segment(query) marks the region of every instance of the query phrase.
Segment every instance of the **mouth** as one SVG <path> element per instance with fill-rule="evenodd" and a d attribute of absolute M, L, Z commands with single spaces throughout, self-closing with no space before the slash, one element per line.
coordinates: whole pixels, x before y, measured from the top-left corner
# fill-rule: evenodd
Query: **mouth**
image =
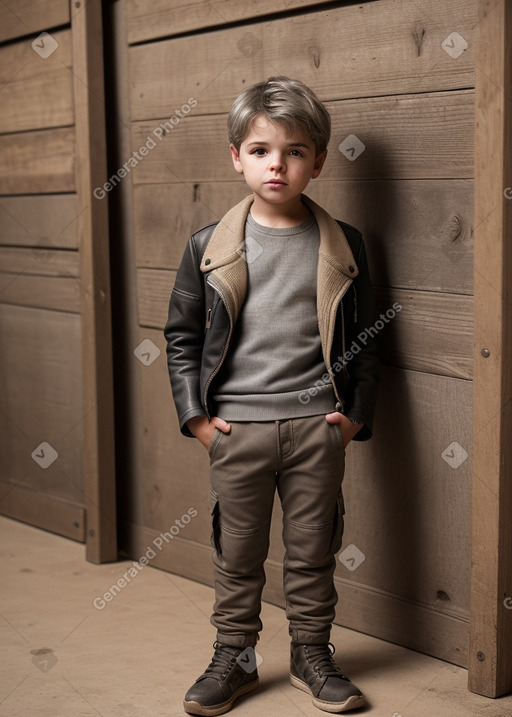
<path fill-rule="evenodd" d="M 286 184 L 284 181 L 277 179 L 271 179 L 265 183 L 266 185 L 275 186 L 286 186 Z"/>

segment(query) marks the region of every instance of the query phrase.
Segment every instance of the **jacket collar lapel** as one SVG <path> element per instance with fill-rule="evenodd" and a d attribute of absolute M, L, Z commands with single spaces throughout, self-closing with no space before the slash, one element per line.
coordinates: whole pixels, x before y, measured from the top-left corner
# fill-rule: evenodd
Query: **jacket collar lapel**
<path fill-rule="evenodd" d="M 331 344 L 337 307 L 340 299 L 358 274 L 358 269 L 346 237 L 340 225 L 323 209 L 307 196 L 303 195 L 302 199 L 315 216 L 319 229 L 320 238 L 317 279 L 317 306 L 320 335 L 324 349 L 324 360 L 327 346 Z M 212 272 L 213 281 L 218 281 L 227 301 L 234 321 L 238 315 L 246 295 L 247 287 L 247 268 L 243 251 L 246 219 L 255 197 L 251 194 L 225 214 L 214 230 L 203 255 L 200 268 L 203 273 Z"/>

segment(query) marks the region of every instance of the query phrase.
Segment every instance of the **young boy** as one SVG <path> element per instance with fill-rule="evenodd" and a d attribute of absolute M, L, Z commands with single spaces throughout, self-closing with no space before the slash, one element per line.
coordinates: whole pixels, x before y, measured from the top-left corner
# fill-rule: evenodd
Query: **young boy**
<path fill-rule="evenodd" d="M 217 631 L 213 661 L 185 695 L 184 711 L 200 715 L 220 715 L 230 710 L 236 698 L 257 688 L 258 678 L 254 649 L 262 626 L 259 616 L 274 494 L 277 488 L 283 510 L 284 588 L 291 641 L 291 683 L 311 695 L 314 706 L 333 714 L 362 706 L 362 693 L 342 674 L 333 659 L 334 649 L 329 642 L 337 595 L 332 579 L 342 538 L 344 508 L 341 488 L 346 445 L 353 439 L 364 440 L 371 436 L 379 365 L 373 342 L 358 342 L 358 334 L 374 322 L 371 286 L 361 234 L 354 227 L 336 220 L 302 193 L 310 180 L 321 174 L 330 135 L 330 115 L 314 93 L 299 81 L 274 76 L 243 91 L 234 102 L 228 117 L 230 148 L 235 170 L 243 175 L 253 194 L 234 207 L 220 221 L 196 232 L 189 241 L 176 278 L 165 331 L 170 379 L 182 433 L 196 437 L 209 453 L 216 599 L 211 620 Z"/>

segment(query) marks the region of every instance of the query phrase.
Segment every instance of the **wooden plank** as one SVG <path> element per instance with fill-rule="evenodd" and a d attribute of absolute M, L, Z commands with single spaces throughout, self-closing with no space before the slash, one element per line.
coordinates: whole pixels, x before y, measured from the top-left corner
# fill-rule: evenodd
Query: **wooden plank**
<path fill-rule="evenodd" d="M 318 182 L 337 179 L 401 179 L 470 178 L 473 174 L 473 109 L 474 95 L 472 91 L 444 92 L 421 95 L 406 95 L 390 98 L 374 98 L 326 103 L 331 113 L 333 130 L 329 154 Z M 222 115 L 194 116 L 190 114 L 169 130 L 139 162 L 132 172 L 134 183 L 195 183 L 205 181 L 225 181 L 233 177 L 234 170 L 227 148 L 226 116 Z M 156 137 L 161 131 L 158 121 L 141 121 L 132 124 L 132 146 L 134 152 Z M 365 146 L 365 150 L 352 162 L 337 149 L 350 135 L 356 135 Z"/>
<path fill-rule="evenodd" d="M 86 554 L 88 560 L 98 563 L 117 559 L 114 434 L 113 377 L 109 247 L 108 203 L 91 198 L 94 188 L 103 184 L 107 174 L 104 99 L 102 10 L 100 0 L 92 0 L 83 6 L 72 7 L 72 34 L 75 114 L 76 118 L 76 177 L 78 214 L 77 228 L 80 239 L 80 282 L 84 289 L 81 295 L 84 428 L 84 462 L 87 521 Z"/>
<path fill-rule="evenodd" d="M 313 89 L 323 101 L 468 88 L 474 86 L 473 29 L 476 21 L 474 1 L 455 0 L 445 3 L 440 0 L 428 0 L 420 4 L 380 0 L 376 2 L 329 8 L 316 12 L 137 46 L 130 49 L 132 119 L 137 120 L 168 117 L 192 95 L 199 103 L 193 114 L 228 112 L 233 100 L 244 88 L 269 76 L 282 75 L 299 78 Z M 442 43 L 455 29 L 469 46 L 456 60 L 444 50 Z M 151 7 L 151 19 L 156 20 L 158 14 Z M 203 7 L 212 9 L 211 3 L 204 3 Z"/>
<path fill-rule="evenodd" d="M 472 379 L 473 350 L 473 297 L 420 291 L 409 291 L 397 289 L 376 289 L 376 296 L 380 317 L 370 329 L 371 335 L 379 335 L 382 342 L 382 358 L 386 364 L 418 371 L 466 379 Z"/>
<path fill-rule="evenodd" d="M 72 89 L 70 30 L 51 33 L 52 39 L 59 45 L 45 60 L 33 49 L 30 42 L 23 40 L 0 48 L 0 85 L 2 89 L 0 109 L 0 132 L 4 133 L 46 128 L 74 124 Z"/>
<path fill-rule="evenodd" d="M 23 487 L 0 482 L 0 512 L 7 516 L 80 542 L 85 542 L 85 511 L 83 506 L 56 497 L 42 492 L 27 489 Z"/>
<path fill-rule="evenodd" d="M 250 193 L 245 182 L 233 181 L 234 182 L 212 183 L 140 185 L 134 187 L 133 207 L 134 215 L 134 229 L 136 241 L 136 265 L 143 268 L 178 269 L 186 243 L 191 234 L 210 223 L 217 221 L 232 207 Z"/>
<path fill-rule="evenodd" d="M 311 182 L 306 193 L 334 216 L 356 226 L 364 235 L 374 285 L 472 295 L 473 284 L 473 180 L 327 181 Z M 220 219 L 224 213 L 249 193 L 246 183 L 234 182 L 213 183 L 140 185 L 135 187 L 133 202 L 137 266 L 143 268 L 177 269 L 189 236 L 200 228 Z"/>
<path fill-rule="evenodd" d="M 9 134 L 0 136 L 0 153 L 3 163 L 3 171 L 0 177 L 0 194 L 38 194 L 54 192 L 70 192 L 75 190 L 74 167 L 75 128 L 64 127 L 64 128 Z"/>
<path fill-rule="evenodd" d="M 12 274 L 1 271 L 0 276 L 0 303 L 74 313 L 80 313 L 80 286 L 78 280 L 71 278 L 27 275 L 23 273 L 17 274 Z"/>
<path fill-rule="evenodd" d="M 510 439 L 512 432 L 512 306 L 510 300 L 510 287 L 512 283 L 512 248 L 510 240 L 512 229 L 512 147 L 510 132 L 512 118 L 512 3 L 501 0 L 491 5 L 480 1 L 476 69 L 475 225 L 475 264 L 474 429 L 472 605 L 469 672 L 469 689 L 492 698 L 512 690 L 512 522 L 512 443 Z"/>
<path fill-rule="evenodd" d="M 66 251 L 59 249 L 34 248 L 0 247 L 0 261 L 3 271 L 13 273 L 35 274 L 49 276 L 78 277 L 78 251 Z"/>
<path fill-rule="evenodd" d="M 470 611 L 471 537 L 471 484 L 472 382 L 458 379 L 383 367 L 375 418 L 375 433 L 370 443 L 353 443 L 348 448 L 344 492 L 346 515 L 344 546 L 355 543 L 366 556 L 365 561 L 352 574 L 340 563 L 336 575 L 421 603 L 450 614 L 455 610 Z"/>
<path fill-rule="evenodd" d="M 0 460 L 4 479 L 14 484 L 83 505 L 83 443 L 82 428 L 83 410 L 80 391 L 81 386 L 80 343 L 80 316 L 68 313 L 0 304 L 0 334 L 2 338 L 2 350 L 0 354 L 0 392 L 2 396 L 2 409 L 0 413 Z M 42 443 L 48 443 L 57 454 L 55 461 L 48 464 L 40 464 L 33 455 Z M 46 451 L 48 456 L 53 455 L 51 451 Z"/>
<path fill-rule="evenodd" d="M 55 248 L 78 249 L 78 244 L 76 228 L 77 208 L 76 194 L 56 194 L 55 195 L 9 196 L 0 197 L 0 245 L 28 246 L 38 248 Z"/>
<path fill-rule="evenodd" d="M 43 3 L 35 3 L 31 0 L 2 0 L 0 7 L 0 42 L 17 37 L 23 36 L 69 23 L 70 13 L 68 0 L 47 0 Z"/>
<path fill-rule="evenodd" d="M 175 271 L 144 269 L 137 269 L 137 288 L 139 319 L 139 325 L 151 328 L 164 328 L 166 322 L 170 295 L 174 284 L 176 273 Z"/>
<path fill-rule="evenodd" d="M 345 181 L 311 182 L 306 193 L 334 216 L 358 228 L 363 234 L 371 270 L 374 285 L 462 294 L 473 294 L 473 180 L 454 180 Z"/>
<path fill-rule="evenodd" d="M 201 0 L 193 0 L 184 4 L 181 0 L 129 0 L 127 16 L 128 38 L 129 43 L 133 43 L 202 28 L 220 25 L 273 13 L 294 10 L 326 2 L 324 0 L 259 0 L 258 4 L 249 0 L 215 0 L 206 3 Z"/>

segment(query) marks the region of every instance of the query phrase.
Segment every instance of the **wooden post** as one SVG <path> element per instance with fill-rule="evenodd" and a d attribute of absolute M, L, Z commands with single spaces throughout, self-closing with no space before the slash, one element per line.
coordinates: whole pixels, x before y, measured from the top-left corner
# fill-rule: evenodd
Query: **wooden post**
<path fill-rule="evenodd" d="M 94 188 L 103 186 L 107 178 L 103 62 L 102 10 L 100 0 L 75 0 L 71 2 L 74 91 L 76 135 L 76 184 L 77 188 L 81 299 L 85 494 L 87 523 L 86 532 L 86 558 L 97 563 L 117 559 L 115 484 L 114 422 L 108 217 L 108 198 L 96 199 L 93 195 Z"/>
<path fill-rule="evenodd" d="M 469 690 L 494 698 L 512 690 L 512 301 L 512 0 L 493 2 L 479 0 L 476 63 L 475 214 L 475 243 L 474 270 L 475 288 L 474 385 L 472 600 L 470 637 Z"/>

